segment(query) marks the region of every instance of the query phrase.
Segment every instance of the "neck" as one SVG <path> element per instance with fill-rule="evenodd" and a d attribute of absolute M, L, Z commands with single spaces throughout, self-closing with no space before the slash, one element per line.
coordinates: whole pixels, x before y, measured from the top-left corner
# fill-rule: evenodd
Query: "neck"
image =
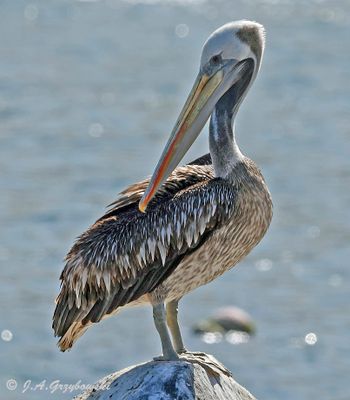
<path fill-rule="evenodd" d="M 234 168 L 236 164 L 242 161 L 244 157 L 239 148 L 235 140 L 234 123 L 237 112 L 248 90 L 256 75 L 252 64 L 247 65 L 247 72 L 242 79 L 230 88 L 220 99 L 217 103 L 211 116 L 209 128 L 209 146 L 215 174 L 218 177 L 226 178 Z"/>
<path fill-rule="evenodd" d="M 243 159 L 243 156 L 235 140 L 234 123 L 236 112 L 232 111 L 232 107 L 226 107 L 227 104 L 220 99 L 211 116 L 209 128 L 209 144 L 210 152 L 215 173 L 215 176 L 224 178 L 228 176 L 237 163 Z"/>

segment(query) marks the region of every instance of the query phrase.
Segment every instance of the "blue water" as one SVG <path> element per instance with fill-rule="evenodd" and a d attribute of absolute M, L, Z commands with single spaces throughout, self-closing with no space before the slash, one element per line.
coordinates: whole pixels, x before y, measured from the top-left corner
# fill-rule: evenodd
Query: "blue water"
<path fill-rule="evenodd" d="M 92 383 L 112 371 L 149 359 L 161 351 L 149 308 L 129 310 L 90 329 L 69 353 L 59 353 L 50 326 L 63 258 L 75 238 L 96 219 L 124 186 L 151 173 L 197 72 L 201 46 L 211 32 L 225 22 L 242 18 L 255 19 L 264 24 L 267 31 L 267 47 L 261 73 L 240 111 L 237 126 L 237 135 L 241 149 L 261 166 L 273 196 L 276 211 L 271 228 L 261 244 L 237 268 L 211 284 L 190 294 L 182 301 L 181 318 L 186 343 L 190 349 L 211 352 L 232 371 L 236 379 L 260 399 L 350 400 L 350 314 L 349 310 L 350 288 L 350 112 L 350 43 L 349 39 L 350 2 L 329 0 L 145 1 L 1 0 L 0 45 L 0 331 L 11 330 L 13 337 L 11 341 L 0 340 L 0 399 L 70 399 L 73 395 L 58 390 L 52 394 L 43 388 L 54 381 Z M 257 325 L 257 335 L 246 344 L 232 345 L 225 342 L 209 345 L 191 334 L 191 324 L 227 303 L 240 306 L 252 315 Z M 204 131 L 186 160 L 207 152 L 207 135 Z M 304 340 L 309 332 L 317 335 L 317 343 L 309 346 Z M 17 380 L 17 390 L 11 391 L 5 387 L 9 379 Z M 23 391 L 30 379 L 32 388 L 46 380 L 41 386 Z"/>

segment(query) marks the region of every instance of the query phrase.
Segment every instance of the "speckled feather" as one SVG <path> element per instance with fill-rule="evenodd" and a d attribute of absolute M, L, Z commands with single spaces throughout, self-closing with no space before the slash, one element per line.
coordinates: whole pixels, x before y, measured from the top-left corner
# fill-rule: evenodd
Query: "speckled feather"
<path fill-rule="evenodd" d="M 235 168 L 230 179 L 226 180 L 214 177 L 209 154 L 192 163 L 175 170 L 150 204 L 146 214 L 140 213 L 137 208 L 138 202 L 148 184 L 148 180 L 135 184 L 124 190 L 105 215 L 79 237 L 67 256 L 66 265 L 61 275 L 62 284 L 53 320 L 53 326 L 56 335 L 61 337 L 59 344 L 62 350 L 69 348 L 88 326 L 117 311 L 120 307 L 137 302 L 154 302 L 180 298 L 189 291 L 210 281 L 238 262 L 263 237 L 271 218 L 271 200 L 261 174 L 252 161 L 246 159 Z"/>
<path fill-rule="evenodd" d="M 148 302 L 154 305 L 178 299 L 190 291 L 211 281 L 238 263 L 263 237 L 270 223 L 272 215 L 272 205 L 270 195 L 260 171 L 251 160 L 243 156 L 236 143 L 233 129 L 235 116 L 241 103 L 260 67 L 265 42 L 263 26 L 251 21 L 237 21 L 223 25 L 208 38 L 202 50 L 200 75 L 207 82 L 195 107 L 187 102 L 184 109 L 189 111 L 182 126 L 174 128 L 178 135 L 187 131 L 188 139 L 182 139 L 182 146 L 172 151 L 177 158 L 200 131 L 199 127 L 211 113 L 212 117 L 209 127 L 209 143 L 213 164 L 209 155 L 183 167 L 176 168 L 148 205 L 146 214 L 142 214 L 138 209 L 138 204 L 149 184 L 149 179 L 128 187 L 111 206 L 108 212 L 79 237 L 67 256 L 66 265 L 61 276 L 61 291 L 58 297 L 53 322 L 54 333 L 60 337 L 59 345 L 62 350 L 69 349 L 90 325 L 116 312 L 123 307 Z M 165 335 L 165 330 L 160 328 L 166 321 L 155 321 L 162 340 L 164 356 L 172 357 Z M 211 96 L 207 97 L 215 76 L 222 80 Z M 176 137 L 171 136 L 169 143 L 175 144 Z M 213 61 L 219 57 L 219 64 Z M 205 98 L 205 106 L 200 102 Z"/>

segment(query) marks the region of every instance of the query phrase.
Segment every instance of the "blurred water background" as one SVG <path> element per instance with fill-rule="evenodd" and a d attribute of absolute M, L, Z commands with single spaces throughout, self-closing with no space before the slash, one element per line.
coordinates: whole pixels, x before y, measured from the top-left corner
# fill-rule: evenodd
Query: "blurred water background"
<path fill-rule="evenodd" d="M 266 238 L 238 267 L 213 283 L 194 292 L 183 300 L 180 315 L 188 348 L 212 353 L 232 371 L 236 379 L 261 399 L 350 400 L 350 315 L 349 311 L 350 207 L 350 115 L 349 111 L 350 67 L 350 3 L 346 1 L 298 0 L 144 1 L 2 0 L 0 32 L 0 288 L 0 399 L 69 399 L 73 394 L 64 394 L 59 390 L 52 394 L 39 388 L 22 393 L 25 381 L 32 380 L 32 386 L 41 382 L 90 383 L 115 370 L 149 359 L 161 351 L 149 308 L 129 310 L 92 328 L 69 353 L 59 353 L 50 326 L 63 258 L 76 236 L 104 212 L 104 206 L 112 201 L 123 187 L 151 173 L 197 72 L 201 47 L 208 35 L 223 23 L 241 18 L 254 19 L 264 24 L 267 31 L 267 47 L 261 73 L 241 109 L 237 125 L 237 137 L 242 150 L 261 166 L 272 193 L 275 206 L 274 220 Z M 258 330 L 256 337 L 244 344 L 206 343 L 191 333 L 191 324 L 225 304 L 234 304 L 247 310 L 255 319 Z M 194 146 L 187 160 L 207 152 L 207 135 L 205 131 Z M 13 391 L 6 389 L 6 382 L 14 378 L 19 386 Z"/>

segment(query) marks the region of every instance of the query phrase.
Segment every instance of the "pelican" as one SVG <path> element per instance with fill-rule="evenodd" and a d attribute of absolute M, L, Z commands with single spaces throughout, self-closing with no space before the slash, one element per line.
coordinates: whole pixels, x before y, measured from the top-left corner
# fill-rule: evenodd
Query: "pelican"
<path fill-rule="evenodd" d="M 177 360 L 185 350 L 177 318 L 179 300 L 190 291 L 211 281 L 233 267 L 257 245 L 267 230 L 272 217 L 272 201 L 263 177 L 255 163 L 241 153 L 235 138 L 234 123 L 237 112 L 260 68 L 265 44 L 264 28 L 259 23 L 245 20 L 228 23 L 213 32 L 203 46 L 198 76 L 151 178 L 132 185 L 123 191 L 103 216 L 78 238 L 66 257 L 66 264 L 61 275 L 61 289 L 56 301 L 56 307 L 53 318 L 53 328 L 61 350 L 65 352 L 92 325 L 126 307 L 145 304 L 152 304 L 154 322 L 161 340 L 163 360 Z M 209 143 L 210 153 L 184 166 L 176 167 L 210 118 Z"/>

